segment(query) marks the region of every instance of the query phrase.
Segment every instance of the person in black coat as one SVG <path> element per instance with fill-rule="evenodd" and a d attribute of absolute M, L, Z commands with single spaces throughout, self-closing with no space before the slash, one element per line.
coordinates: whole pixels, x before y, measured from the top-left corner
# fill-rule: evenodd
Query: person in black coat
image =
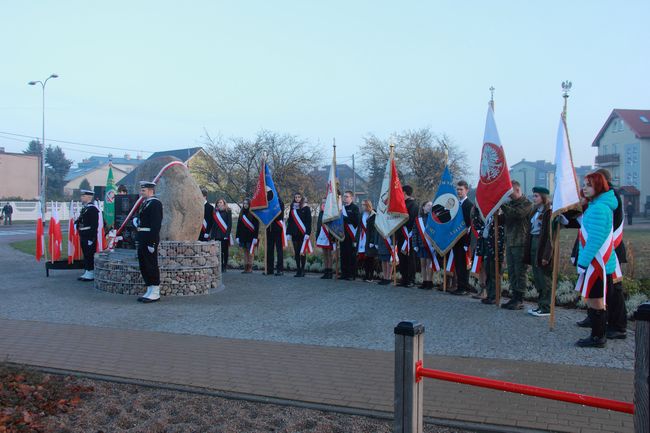
<path fill-rule="evenodd" d="M 210 240 L 212 229 L 215 222 L 213 216 L 214 210 L 214 206 L 208 202 L 207 197 L 208 195 L 207 190 L 203 189 L 201 191 L 204 198 L 204 218 L 202 224 L 201 229 L 198 240 L 206 242 Z"/>
<path fill-rule="evenodd" d="M 364 272 L 364 282 L 373 282 L 375 266 L 375 258 L 378 253 L 375 231 L 376 233 L 375 222 L 376 214 L 373 208 L 372 202 L 365 198 L 362 202 L 362 208 L 363 212 L 360 219 L 360 222 L 356 237 L 357 249 L 357 260 L 363 262 Z"/>
<path fill-rule="evenodd" d="M 416 271 L 417 253 L 412 247 L 411 243 L 411 239 L 416 220 L 419 214 L 419 206 L 416 200 L 412 197 L 413 189 L 410 185 L 404 185 L 402 189 L 404 193 L 405 202 L 409 218 L 396 233 L 396 240 L 398 249 L 399 261 L 399 271 L 401 275 L 401 280 L 399 285 L 403 287 L 411 287 L 414 283 Z"/>
<path fill-rule="evenodd" d="M 250 199 L 244 199 L 242 203 L 242 207 L 237 224 L 235 237 L 238 244 L 243 250 L 244 254 L 244 269 L 242 273 L 252 273 L 254 254 L 254 250 L 258 242 L 259 226 L 259 222 L 257 218 L 255 218 L 250 209 Z"/>
<path fill-rule="evenodd" d="M 359 208 L 354 202 L 354 193 L 351 191 L 345 191 L 343 195 L 343 201 L 344 209 L 343 218 L 345 235 L 344 239 L 340 244 L 341 275 L 341 279 L 348 280 L 353 280 L 355 276 L 356 262 L 356 234 L 360 218 Z"/>
<path fill-rule="evenodd" d="M 229 247 L 231 242 L 232 220 L 232 213 L 225 200 L 226 199 L 218 199 L 215 205 L 215 210 L 213 213 L 213 220 L 214 222 L 211 235 L 212 239 L 220 241 L 221 245 L 221 260 L 222 272 L 226 272 L 229 258 Z"/>
<path fill-rule="evenodd" d="M 94 281 L 94 256 L 97 246 L 97 233 L 99 221 L 99 210 L 93 201 L 94 196 L 94 192 L 90 190 L 81 190 L 81 201 L 83 205 L 78 218 L 75 223 L 80 237 L 80 244 L 84 259 L 84 268 L 85 272 L 77 279 L 81 281 Z"/>
<path fill-rule="evenodd" d="M 455 264 L 456 281 L 457 287 L 449 293 L 457 295 L 464 295 L 468 294 L 470 289 L 469 280 L 469 271 L 466 264 L 466 255 L 470 246 L 471 238 L 468 231 L 456 243 L 453 248 Z M 456 184 L 456 190 L 460 203 L 464 221 L 467 228 L 470 228 L 472 224 L 471 217 L 471 212 L 474 205 L 467 197 L 469 190 L 469 186 L 466 181 L 462 180 Z"/>
<path fill-rule="evenodd" d="M 312 220 L 310 207 L 305 204 L 305 199 L 300 193 L 296 193 L 290 207 L 290 211 L 287 223 L 287 237 L 290 237 L 292 241 L 297 270 L 295 277 L 305 277 L 306 254 L 301 254 L 302 247 L 304 242 L 309 242 L 311 231 Z"/>
<path fill-rule="evenodd" d="M 266 229 L 267 264 L 267 275 L 274 275 L 274 260 L 275 262 L 275 276 L 282 276 L 284 268 L 283 259 L 283 251 L 284 245 L 283 240 L 285 227 L 284 222 L 284 202 L 278 197 L 280 212 L 277 216 Z M 271 194 L 269 190 L 266 195 Z M 268 197 L 270 202 L 272 197 Z"/>
<path fill-rule="evenodd" d="M 161 202 L 155 195 L 155 188 L 156 184 L 152 182 L 140 182 L 140 195 L 144 200 L 139 207 L 138 217 L 134 219 L 133 224 L 137 229 L 137 251 L 140 270 L 144 281 L 147 286 L 147 291 L 142 297 L 138 298 L 138 302 L 149 303 L 160 300 L 160 275 L 158 263 L 158 248 L 160 240 L 160 232 L 163 215 L 163 207 Z"/>

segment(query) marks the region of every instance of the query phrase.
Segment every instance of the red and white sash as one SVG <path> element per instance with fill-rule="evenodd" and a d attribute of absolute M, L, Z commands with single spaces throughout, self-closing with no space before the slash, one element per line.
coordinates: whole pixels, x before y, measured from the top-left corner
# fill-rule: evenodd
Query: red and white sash
<path fill-rule="evenodd" d="M 475 253 L 474 256 L 471 269 L 471 273 L 477 276 L 479 275 L 481 270 L 483 258 L 482 256 Z"/>
<path fill-rule="evenodd" d="M 257 247 L 258 243 L 258 239 L 256 238 L 254 238 L 251 243 L 251 245 L 249 249 L 249 253 L 252 255 L 254 255 L 255 248 Z"/>
<path fill-rule="evenodd" d="M 349 238 L 353 240 L 353 242 L 356 238 L 357 227 L 356 229 L 351 223 L 345 223 L 345 230 Z M 347 218 L 347 212 L 344 205 L 343 205 L 342 210 L 342 215 Z"/>
<path fill-rule="evenodd" d="M 582 297 L 588 297 L 593 286 L 598 279 L 602 279 L 603 287 L 603 298 L 606 303 L 607 283 L 606 264 L 613 253 L 613 232 L 611 229 L 610 232 L 593 259 L 584 273 L 580 273 L 576 286 L 576 291 L 580 291 Z M 579 232 L 579 241 L 584 249 L 588 238 L 588 234 L 583 225 Z"/>
<path fill-rule="evenodd" d="M 225 234 L 227 233 L 228 227 L 227 223 L 225 222 L 220 213 L 217 209 L 213 213 L 213 218 L 219 227 L 221 231 Z"/>
<path fill-rule="evenodd" d="M 298 228 L 302 236 L 304 236 L 306 232 L 306 228 L 299 215 L 297 211 L 297 209 L 292 209 L 290 214 L 292 219 Z"/>
<path fill-rule="evenodd" d="M 390 258 L 390 262 L 396 261 L 395 262 L 397 265 L 399 262 L 399 258 L 396 246 L 394 247 L 391 242 L 390 238 L 383 238 L 384 241 L 389 251 L 391 256 Z"/>
<path fill-rule="evenodd" d="M 281 230 L 281 237 L 283 248 L 286 248 L 288 245 L 288 243 L 286 231 L 286 226 L 283 220 L 282 219 L 275 222 L 279 225 L 279 226 Z"/>
<path fill-rule="evenodd" d="M 455 264 L 454 253 L 453 248 L 449 253 L 447 260 L 445 271 L 445 272 L 454 274 L 455 270 Z"/>
<path fill-rule="evenodd" d="M 358 247 L 358 255 L 365 255 L 366 250 L 366 246 L 367 222 L 368 214 L 364 212 L 362 216 L 361 222 L 359 227 L 361 231 L 360 232 Z"/>
<path fill-rule="evenodd" d="M 615 258 L 615 269 L 613 277 L 613 281 L 620 281 L 623 276 L 620 262 L 617 255 L 616 256 L 615 249 L 622 243 L 623 237 L 623 219 L 620 224 L 613 232 L 613 247 Z"/>
<path fill-rule="evenodd" d="M 437 272 L 441 268 L 436 255 L 435 250 L 426 234 L 425 228 L 425 224 L 421 216 L 416 221 L 416 227 L 418 231 L 420 238 L 423 239 L 423 243 L 427 253 L 432 261 L 432 269 Z"/>
<path fill-rule="evenodd" d="M 410 242 L 410 240 L 412 235 L 412 231 L 410 232 L 407 230 L 406 226 L 402 226 L 401 229 L 403 235 L 405 239 L 401 247 L 401 250 L 403 254 L 408 255 L 410 252 L 411 247 Z"/>
<path fill-rule="evenodd" d="M 245 214 L 242 214 L 242 221 L 244 225 L 245 226 L 252 232 L 254 233 L 255 232 L 255 228 L 253 222 L 250 221 Z"/>
<path fill-rule="evenodd" d="M 333 249 L 334 242 L 333 242 L 328 233 L 326 227 L 325 229 L 325 225 L 321 225 L 321 228 L 318 237 L 316 241 L 316 246 L 322 249 L 326 249 L 330 250 Z"/>
<path fill-rule="evenodd" d="M 302 255 L 313 254 L 313 247 L 311 243 L 310 237 L 307 235 L 305 235 L 303 241 L 300 251 L 301 256 Z"/>

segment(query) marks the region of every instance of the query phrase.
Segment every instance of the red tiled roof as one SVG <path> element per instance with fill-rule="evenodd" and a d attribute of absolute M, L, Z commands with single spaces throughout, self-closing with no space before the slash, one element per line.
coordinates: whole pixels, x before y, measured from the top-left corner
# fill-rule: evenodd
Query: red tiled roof
<path fill-rule="evenodd" d="M 625 123 L 635 134 L 636 138 L 650 138 L 650 122 L 643 122 L 640 117 L 643 116 L 650 121 L 650 110 L 614 109 L 598 133 L 592 144 L 593 148 L 598 146 L 598 141 L 602 136 L 610 123 L 615 117 L 620 117 Z"/>
<path fill-rule="evenodd" d="M 622 186 L 618 189 L 625 195 L 640 195 L 640 191 L 635 187 L 630 185 L 625 185 L 627 186 Z"/>

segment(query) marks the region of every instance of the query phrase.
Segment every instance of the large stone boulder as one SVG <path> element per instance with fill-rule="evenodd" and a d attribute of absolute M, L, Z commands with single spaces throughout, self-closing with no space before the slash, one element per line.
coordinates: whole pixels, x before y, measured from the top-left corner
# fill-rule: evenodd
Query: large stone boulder
<path fill-rule="evenodd" d="M 199 187 L 196 182 L 191 176 L 188 167 L 175 165 L 168 168 L 157 182 L 156 195 L 161 201 L 163 205 L 163 221 L 160 235 L 161 240 L 176 241 L 193 241 L 197 240 L 203 220 L 204 200 Z M 143 180 L 152 181 L 164 166 L 172 161 L 178 161 L 177 158 L 167 156 L 145 161 L 135 169 L 132 185 L 126 185 L 129 191 L 139 192 L 139 181 Z"/>

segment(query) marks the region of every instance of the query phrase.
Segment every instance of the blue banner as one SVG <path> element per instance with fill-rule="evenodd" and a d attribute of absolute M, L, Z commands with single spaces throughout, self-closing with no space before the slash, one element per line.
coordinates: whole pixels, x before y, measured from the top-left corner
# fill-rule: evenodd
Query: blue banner
<path fill-rule="evenodd" d="M 453 179 L 448 167 L 445 167 L 439 187 L 433 200 L 433 204 L 432 211 L 427 220 L 426 227 L 426 234 L 431 240 L 437 252 L 442 255 L 445 255 L 467 231 L 460 202 L 457 196 Z"/>
<path fill-rule="evenodd" d="M 270 170 L 265 163 L 265 186 L 268 203 L 268 207 L 261 209 L 256 209 L 252 210 L 253 213 L 263 226 L 268 226 L 280 214 L 281 210 L 278 195 L 272 179 Z"/>

